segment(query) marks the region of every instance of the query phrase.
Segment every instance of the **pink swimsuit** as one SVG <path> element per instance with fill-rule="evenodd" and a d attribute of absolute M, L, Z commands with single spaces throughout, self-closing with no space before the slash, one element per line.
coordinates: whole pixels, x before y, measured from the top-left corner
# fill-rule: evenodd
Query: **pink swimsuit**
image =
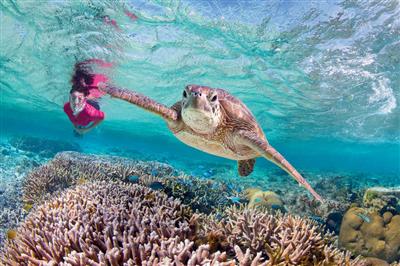
<path fill-rule="evenodd" d="M 95 123 L 95 122 L 103 120 L 105 116 L 104 112 L 98 110 L 94 107 L 88 103 L 86 103 L 85 108 L 76 116 L 75 117 L 68 101 L 64 106 L 64 111 L 68 116 L 70 120 L 75 126 L 84 127 L 88 126 L 91 122 Z"/>

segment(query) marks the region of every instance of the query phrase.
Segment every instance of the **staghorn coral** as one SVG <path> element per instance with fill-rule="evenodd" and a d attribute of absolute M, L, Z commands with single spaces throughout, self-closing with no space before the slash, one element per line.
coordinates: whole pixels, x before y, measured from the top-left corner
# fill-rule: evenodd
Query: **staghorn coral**
<path fill-rule="evenodd" d="M 33 194 L 36 198 L 45 191 L 53 193 L 41 198 L 49 200 L 36 208 L 18 231 L 16 239 L 9 242 L 5 251 L 1 254 L 4 264 L 9 265 L 18 257 L 20 266 L 29 261 L 38 265 L 40 260 L 47 260 L 48 265 L 108 265 L 168 265 L 280 265 L 356 265 L 358 259 L 351 260 L 349 254 L 341 252 L 332 246 L 329 234 L 323 234 L 323 229 L 313 222 L 298 217 L 266 214 L 261 210 L 229 209 L 222 214 L 223 220 L 217 219 L 220 213 L 198 221 L 191 211 L 177 203 L 183 211 L 174 212 L 175 208 L 164 201 L 159 202 L 160 197 L 170 202 L 163 193 L 148 189 L 141 186 L 118 182 L 113 180 L 128 181 L 131 174 L 139 176 L 138 183 L 149 185 L 155 182 L 162 182 L 168 195 L 185 200 L 193 208 L 209 212 L 218 201 L 224 208 L 230 191 L 222 183 L 185 176 L 171 176 L 173 169 L 161 165 L 155 172 L 154 165 L 141 162 L 110 157 L 82 155 L 78 153 L 60 153 L 43 170 L 43 175 L 48 171 L 52 172 Z M 74 184 L 81 185 L 62 193 L 61 191 Z M 93 180 L 103 180 L 93 184 Z M 29 246 L 32 250 L 26 251 Z"/>
<path fill-rule="evenodd" d="M 160 175 L 169 175 L 174 173 L 174 169 L 168 165 L 156 162 L 145 162 L 126 159 L 110 156 L 99 156 L 87 155 L 75 152 L 63 152 L 57 154 L 54 158 L 45 165 L 37 168 L 28 175 L 25 180 L 23 186 L 23 198 L 24 202 L 33 203 L 38 203 L 47 198 L 56 191 L 60 191 L 75 184 L 83 183 L 88 180 L 116 180 L 129 181 L 129 176 L 135 175 L 139 176 L 157 173 Z"/>
<path fill-rule="evenodd" d="M 259 209 L 241 208 L 232 207 L 228 209 L 222 214 L 223 218 L 219 220 L 214 216 L 202 217 L 202 227 L 199 233 L 198 243 L 207 243 L 212 247 L 231 254 L 239 247 L 250 252 L 249 258 L 258 258 L 264 260 L 265 265 L 355 265 L 359 262 L 358 258 L 352 260 L 349 253 L 342 252 L 330 244 L 333 242 L 331 234 L 323 234 L 323 228 L 319 227 L 315 222 L 295 216 L 287 215 L 273 215 L 263 212 Z M 220 245 L 214 245 L 216 241 Z"/>
<path fill-rule="evenodd" d="M 357 260 L 351 260 L 349 255 L 338 250 L 329 245 L 329 236 L 321 235 L 320 230 L 313 222 L 297 217 L 267 214 L 258 210 L 230 208 L 221 222 L 213 216 L 200 218 L 177 200 L 168 197 L 164 194 L 136 184 L 129 184 L 118 181 L 95 181 L 68 189 L 37 207 L 20 227 L 14 240 L 9 240 L 4 250 L 0 255 L 0 262 L 5 265 L 226 265 L 310 265 L 356 265 Z M 203 243 L 204 237 L 214 232 L 220 232 L 220 240 L 225 240 L 225 245 L 213 246 Z"/>
<path fill-rule="evenodd" d="M 164 194 L 138 185 L 128 184 L 117 181 L 95 181 L 68 190 L 39 206 L 18 229 L 17 235 L 14 240 L 9 240 L 6 247 L 0 255 L 0 262 L 5 265 L 172 265 L 261 265 L 261 253 L 253 257 L 248 249 L 245 254 L 239 246 L 234 247 L 235 258 L 230 259 L 226 253 L 218 251 L 211 253 L 208 245 L 195 246 L 197 215 L 193 215 L 188 208 L 180 205 L 179 201 L 169 198 Z M 145 197 L 151 194 L 155 197 Z"/>
<path fill-rule="evenodd" d="M 168 195 L 181 200 L 195 210 L 209 213 L 215 209 L 232 205 L 233 203 L 230 198 L 237 196 L 237 192 L 220 182 L 202 179 L 181 174 L 177 175 L 176 171 L 170 166 L 166 164 L 155 162 L 145 162 L 111 156 L 101 156 L 87 155 L 75 152 L 63 152 L 56 155 L 54 159 L 48 162 L 47 164 L 37 168 L 28 175 L 24 182 L 23 189 L 23 201 L 29 203 L 40 203 L 42 200 L 47 199 L 54 193 L 62 190 L 76 184 L 82 184 L 91 180 L 120 180 L 128 182 L 136 181 L 140 184 L 154 188 L 153 184 L 162 184 L 159 188 Z"/>
<path fill-rule="evenodd" d="M 94 183 L 88 183 L 66 191 L 59 196 L 38 207 L 36 211 L 30 214 L 25 222 L 20 226 L 15 240 L 9 241 L 5 251 L 2 255 L 4 264 L 9 265 L 15 264 L 20 265 L 47 263 L 77 262 L 73 265 L 85 265 L 85 263 L 108 263 L 114 265 L 122 263 L 140 264 L 144 261 L 151 258 L 147 251 L 157 250 L 157 246 L 162 248 L 170 245 L 172 240 L 177 249 L 171 251 L 170 256 L 184 252 L 180 242 L 185 240 L 189 241 L 193 236 L 194 230 L 190 226 L 196 218 L 188 208 L 181 206 L 177 200 L 168 199 L 166 195 L 159 193 L 138 185 L 130 185 L 119 182 L 99 181 Z M 158 254 L 152 254 L 154 259 L 168 257 L 167 248 Z M 153 193 L 155 197 L 145 197 Z"/>
<path fill-rule="evenodd" d="M 385 260 L 389 262 L 393 262 L 400 259 L 400 215 L 393 215 L 390 213 L 386 213 L 382 216 L 377 213 L 368 213 L 366 209 L 360 208 L 351 208 L 346 212 L 341 226 L 339 238 L 339 245 L 357 254 L 375 257 Z"/>

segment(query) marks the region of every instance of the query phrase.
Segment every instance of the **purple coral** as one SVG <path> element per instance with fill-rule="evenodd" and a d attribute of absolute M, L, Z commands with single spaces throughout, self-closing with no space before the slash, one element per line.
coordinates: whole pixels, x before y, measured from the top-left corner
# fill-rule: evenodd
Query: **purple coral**
<path fill-rule="evenodd" d="M 16 239 L 8 242 L 2 261 L 7 265 L 20 265 L 68 262 L 77 265 L 86 264 L 107 263 L 113 265 L 125 263 L 140 264 L 144 261 L 154 257 L 160 260 L 172 254 L 163 249 L 155 255 L 150 252 L 173 242 L 178 246 L 180 242 L 191 239 L 193 232 L 191 224 L 195 218 L 189 209 L 180 205 L 179 201 L 168 199 L 165 195 L 137 185 L 130 185 L 118 182 L 100 182 L 90 183 L 66 191 L 59 196 L 38 207 L 36 211 L 31 214 L 18 230 L 18 235 Z"/>
<path fill-rule="evenodd" d="M 131 160 L 112 156 L 99 156 L 87 155 L 76 152 L 63 152 L 57 154 L 54 158 L 45 165 L 37 168 L 26 177 L 24 184 L 24 202 L 38 203 L 45 199 L 50 197 L 54 192 L 62 190 L 69 187 L 74 184 L 81 183 L 92 180 L 117 180 L 128 181 L 130 175 L 135 175 L 139 176 L 148 175 L 155 169 L 164 175 L 168 175 L 174 172 L 174 169 L 168 165 L 156 162 L 147 162 Z"/>

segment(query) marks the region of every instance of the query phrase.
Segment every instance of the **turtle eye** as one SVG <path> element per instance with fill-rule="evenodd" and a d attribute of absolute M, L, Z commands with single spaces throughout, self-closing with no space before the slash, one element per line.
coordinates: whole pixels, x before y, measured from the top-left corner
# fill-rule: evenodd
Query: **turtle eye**
<path fill-rule="evenodd" d="M 183 92 L 183 97 L 186 98 L 187 97 L 187 93 L 185 89 Z"/>
<path fill-rule="evenodd" d="M 211 102 L 215 102 L 217 99 L 217 95 L 215 95 L 211 98 Z"/>

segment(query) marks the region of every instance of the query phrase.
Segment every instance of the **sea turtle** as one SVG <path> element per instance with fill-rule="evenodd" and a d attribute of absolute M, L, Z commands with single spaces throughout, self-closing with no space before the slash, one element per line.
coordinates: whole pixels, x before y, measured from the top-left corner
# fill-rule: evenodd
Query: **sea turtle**
<path fill-rule="evenodd" d="M 241 101 L 222 89 L 196 85 L 187 85 L 183 91 L 181 100 L 169 108 L 143 95 L 133 91 L 102 84 L 99 88 L 112 96 L 129 102 L 163 117 L 172 133 L 180 140 L 186 144 L 195 148 L 214 155 L 238 161 L 238 171 L 240 176 L 246 176 L 253 172 L 256 157 L 263 157 L 274 163 L 288 173 L 309 191 L 317 200 L 322 201 L 322 199 L 290 163 L 277 151 L 269 144 L 261 128 L 250 111 Z"/>

